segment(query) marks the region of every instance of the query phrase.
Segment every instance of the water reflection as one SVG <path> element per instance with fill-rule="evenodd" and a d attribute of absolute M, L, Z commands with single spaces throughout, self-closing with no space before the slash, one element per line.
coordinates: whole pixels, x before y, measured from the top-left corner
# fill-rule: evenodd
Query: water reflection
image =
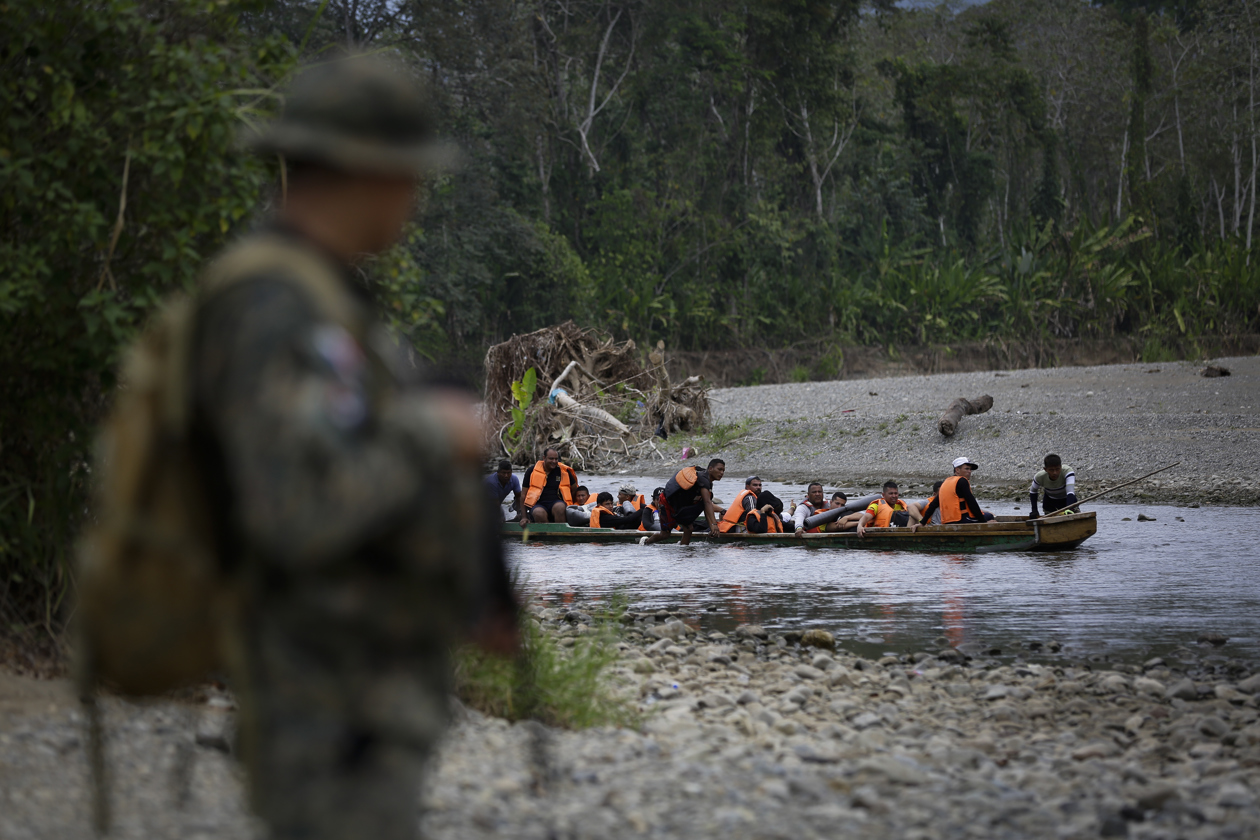
<path fill-rule="evenodd" d="M 775 628 L 821 627 L 832 631 L 846 648 L 868 655 L 921 650 L 942 636 L 952 645 L 970 644 L 1012 651 L 1031 641 L 1061 641 L 1070 655 L 1102 653 L 1132 660 L 1161 655 L 1179 645 L 1193 645 L 1202 632 L 1222 632 L 1232 639 L 1218 654 L 1260 659 L 1260 590 L 1255 573 L 1260 515 L 1255 509 L 1209 508 L 1194 511 L 1194 526 L 1175 521 L 1182 511 L 1171 507 L 1099 506 L 1099 533 L 1081 550 L 1053 554 L 1033 553 L 942 555 L 829 549 L 702 545 L 658 547 L 513 544 L 510 553 L 538 598 L 557 604 L 606 599 L 620 591 L 638 609 L 681 608 L 696 612 L 701 629 L 730 631 L 744 622 Z M 1001 513 L 1014 512 L 1012 503 L 986 502 L 986 507 Z M 1136 523 L 1138 511 L 1156 516 L 1156 522 Z"/>

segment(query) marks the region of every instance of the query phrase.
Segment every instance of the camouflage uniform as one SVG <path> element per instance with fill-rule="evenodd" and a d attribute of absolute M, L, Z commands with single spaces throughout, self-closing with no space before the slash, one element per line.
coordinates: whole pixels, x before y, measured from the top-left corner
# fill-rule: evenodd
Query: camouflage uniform
<path fill-rule="evenodd" d="M 484 506 L 478 475 L 455 458 L 445 428 L 432 411 L 422 389 L 407 382 L 372 315 L 372 303 L 348 272 L 295 233 L 275 227 L 240 242 L 210 267 L 201 288 L 193 356 L 193 427 L 206 480 L 219 501 L 219 555 L 230 559 L 243 596 L 242 619 L 229 654 L 240 707 L 239 732 L 253 803 L 276 837 L 401 838 L 415 836 L 421 766 L 446 722 L 449 679 L 447 653 L 457 631 L 466 628 L 481 573 L 475 540 Z M 358 60 L 315 71 L 315 83 L 299 81 L 277 126 L 255 141 L 260 148 L 351 169 L 363 162 L 319 145 L 344 128 L 388 146 L 361 168 L 422 167 L 404 84 L 377 66 Z M 422 503 L 438 500 L 453 518 L 423 516 Z"/>

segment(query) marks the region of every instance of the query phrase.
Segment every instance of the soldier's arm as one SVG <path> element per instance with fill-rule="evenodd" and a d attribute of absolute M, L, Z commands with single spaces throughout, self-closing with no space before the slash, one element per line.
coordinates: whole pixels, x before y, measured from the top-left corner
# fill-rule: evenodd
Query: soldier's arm
<path fill-rule="evenodd" d="M 233 523 L 245 540 L 286 564 L 315 564 L 341 556 L 418 512 L 424 474 L 434 474 L 415 441 L 415 424 L 424 422 L 414 405 L 407 409 L 407 428 L 374 406 L 368 391 L 367 359 L 345 330 L 320 318 L 302 293 L 282 279 L 260 279 L 240 284 L 208 303 L 202 313 L 196 361 L 198 403 L 223 454 Z M 435 451 L 443 447 L 441 425 L 435 420 L 429 424 Z"/>

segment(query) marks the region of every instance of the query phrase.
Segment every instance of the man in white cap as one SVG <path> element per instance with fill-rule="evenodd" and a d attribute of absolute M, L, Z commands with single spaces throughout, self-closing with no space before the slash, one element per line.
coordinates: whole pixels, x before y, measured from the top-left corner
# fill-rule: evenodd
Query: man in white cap
<path fill-rule="evenodd" d="M 922 522 L 930 521 L 934 512 L 939 508 L 941 524 L 975 523 L 994 520 L 993 514 L 983 511 L 974 497 L 969 481 L 972 473 L 979 466 L 966 457 L 958 457 L 953 462 L 953 475 L 944 480 L 937 495 L 928 504 L 922 513 Z M 918 525 L 911 525 L 912 530 Z"/>

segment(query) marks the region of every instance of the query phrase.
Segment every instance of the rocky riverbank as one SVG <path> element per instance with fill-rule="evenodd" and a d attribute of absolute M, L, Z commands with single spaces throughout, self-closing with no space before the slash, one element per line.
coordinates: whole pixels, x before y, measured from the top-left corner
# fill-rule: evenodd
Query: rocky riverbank
<path fill-rule="evenodd" d="M 1180 460 L 1177 468 L 1108 497 L 1113 500 L 1168 501 L 1207 504 L 1256 504 L 1260 496 L 1260 356 L 1215 360 L 1231 372 L 1228 377 L 1203 378 L 1203 365 L 1184 362 L 909 376 L 718 389 L 712 393 L 716 428 L 703 436 L 672 437 L 658 447 L 666 458 L 645 459 L 625 466 L 632 474 L 666 477 L 685 445 L 698 451 L 698 460 L 722 456 L 734 478 L 751 474 L 790 483 L 820 480 L 827 485 L 861 493 L 875 490 L 890 477 L 919 497 L 949 471 L 951 458 L 964 454 L 982 465 L 972 479 L 981 497 L 1026 499 L 1026 488 L 1046 452 L 1058 452 L 1077 472 L 1078 489 L 1085 495 Z M 955 397 L 975 398 L 985 394 L 995 398 L 991 412 L 964 418 L 954 438 L 944 438 L 937 429 L 937 420 Z"/>
<path fill-rule="evenodd" d="M 903 838 L 1246 838 L 1260 835 L 1260 723 L 1257 708 L 1260 675 L 1251 664 L 1211 657 L 1211 644 L 1137 666 L 1060 660 L 1052 639 L 1006 655 L 951 648 L 945 639 L 915 654 L 872 661 L 835 648 L 825 631 L 771 633 L 746 625 L 729 635 L 697 633 L 693 616 L 664 611 L 626 614 L 616 641 L 622 656 L 608 676 L 643 715 L 642 726 L 568 732 L 461 711 L 419 799 L 425 836 L 436 838 L 523 837 L 797 838 L 845 836 Z M 199 705 L 107 703 L 119 837 L 256 837 L 258 828 L 244 812 L 238 771 L 230 760 L 231 699 L 211 690 Z M 78 713 L 64 685 L 0 677 L 0 836 L 15 838 L 88 838 L 86 778 Z M 568 647 L 595 633 L 590 609 L 535 608 L 532 619 Z"/>

